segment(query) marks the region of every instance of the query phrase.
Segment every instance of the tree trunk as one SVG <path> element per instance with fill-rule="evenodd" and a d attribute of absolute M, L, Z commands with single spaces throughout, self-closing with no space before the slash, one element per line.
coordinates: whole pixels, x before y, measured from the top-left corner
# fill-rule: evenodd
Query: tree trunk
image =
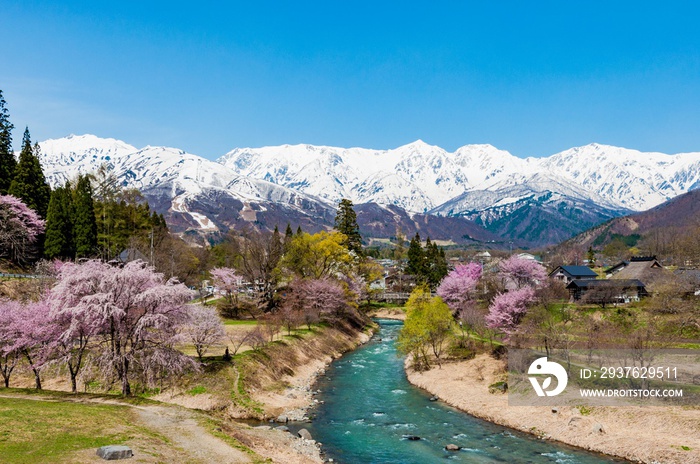
<path fill-rule="evenodd" d="M 42 388 L 41 382 L 40 375 L 37 369 L 33 368 L 31 369 L 34 371 L 35 377 L 35 386 L 37 390 L 41 390 Z"/>
<path fill-rule="evenodd" d="M 126 359 L 124 359 L 122 365 L 123 369 L 122 370 L 122 394 L 125 396 L 130 396 L 131 394 L 130 384 L 128 380 L 128 375 L 129 361 Z"/>
<path fill-rule="evenodd" d="M 69 362 L 68 365 L 70 374 L 72 393 L 77 393 L 77 370 L 73 369 L 73 367 Z"/>
<path fill-rule="evenodd" d="M 33 372 L 35 376 L 35 386 L 37 390 L 41 390 L 42 388 L 40 376 L 39 372 L 35 365 L 29 352 L 29 351 L 25 350 L 24 353 Z"/>

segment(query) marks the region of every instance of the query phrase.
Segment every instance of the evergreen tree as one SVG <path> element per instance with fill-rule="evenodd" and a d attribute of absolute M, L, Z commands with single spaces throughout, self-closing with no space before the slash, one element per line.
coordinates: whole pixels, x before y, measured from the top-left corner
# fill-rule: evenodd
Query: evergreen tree
<path fill-rule="evenodd" d="M 17 162 L 12 149 L 12 136 L 11 132 L 14 127 L 9 120 L 9 112 L 6 107 L 6 103 L 2 94 L 2 90 L 0 90 L 0 195 L 7 194 L 15 172 Z"/>
<path fill-rule="evenodd" d="M 67 181 L 65 186 L 57 188 L 51 192 L 46 221 L 46 229 L 44 247 L 44 253 L 45 257 L 50 259 L 57 258 L 73 258 L 75 254 L 73 235 L 73 229 L 72 198 L 70 185 Z"/>
<path fill-rule="evenodd" d="M 302 235 L 303 232 L 301 226 L 299 225 L 297 229 L 296 234 L 298 236 Z"/>
<path fill-rule="evenodd" d="M 78 180 L 74 194 L 73 223 L 74 230 L 73 231 L 75 246 L 75 252 L 77 258 L 94 256 L 97 246 L 97 227 L 95 211 L 93 200 L 93 191 L 88 177 L 80 175 Z"/>
<path fill-rule="evenodd" d="M 444 277 L 448 274 L 447 263 L 445 256 L 444 250 L 435 243 L 431 243 L 429 237 L 426 242 L 425 252 L 427 268 L 427 280 L 433 290 L 438 286 Z"/>
<path fill-rule="evenodd" d="M 19 162 L 16 168 L 14 177 L 10 186 L 8 193 L 20 199 L 29 207 L 37 212 L 41 218 L 45 218 L 47 214 L 48 206 L 50 199 L 50 188 L 45 179 L 44 174 L 39 161 L 39 146 L 37 143 L 32 149 L 30 134 L 28 128 L 25 128 Z"/>
<path fill-rule="evenodd" d="M 345 244 L 347 248 L 358 256 L 362 256 L 362 238 L 359 231 L 359 227 L 356 214 L 353 208 L 353 203 L 348 199 L 342 199 L 339 204 L 335 219 L 335 229 L 347 236 L 347 239 Z"/>
<path fill-rule="evenodd" d="M 286 242 L 293 237 L 293 231 L 291 227 L 290 223 L 288 223 L 285 232 L 285 242 Z"/>
<path fill-rule="evenodd" d="M 411 239 L 407 253 L 408 261 L 406 269 L 407 274 L 415 275 L 417 277 L 422 280 L 426 276 L 425 261 L 425 254 L 421 244 L 421 240 L 418 231 L 415 236 Z"/>

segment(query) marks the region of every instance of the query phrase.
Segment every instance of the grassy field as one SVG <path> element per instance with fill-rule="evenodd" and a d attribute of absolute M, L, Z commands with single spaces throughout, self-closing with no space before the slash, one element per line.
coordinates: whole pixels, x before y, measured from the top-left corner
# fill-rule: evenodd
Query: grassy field
<path fill-rule="evenodd" d="M 167 439 L 139 425 L 128 406 L 47 401 L 34 399 L 0 398 L 0 463 L 20 464 L 76 462 L 76 452 L 90 448 L 93 454 L 97 448 L 110 444 L 122 444 L 136 440 L 158 446 L 167 444 Z"/>

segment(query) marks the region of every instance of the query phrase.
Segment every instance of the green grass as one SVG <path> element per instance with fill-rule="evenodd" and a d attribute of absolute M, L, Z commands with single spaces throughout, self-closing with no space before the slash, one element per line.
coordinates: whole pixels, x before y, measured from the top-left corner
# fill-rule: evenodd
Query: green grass
<path fill-rule="evenodd" d="M 186 393 L 192 396 L 194 396 L 205 393 L 207 391 L 205 387 L 201 385 L 198 385 L 193 388 L 187 391 Z"/>
<path fill-rule="evenodd" d="M 228 319 L 224 319 L 224 324 L 227 325 L 248 325 L 253 326 L 258 324 L 258 320 L 240 320 Z"/>
<path fill-rule="evenodd" d="M 95 449 L 108 444 L 124 444 L 137 435 L 153 436 L 153 433 L 141 427 L 133 425 L 131 420 L 132 414 L 127 406 L 44 401 L 31 399 L 0 398 L 0 463 L 26 464 L 67 461 L 72 453 L 85 449 Z"/>

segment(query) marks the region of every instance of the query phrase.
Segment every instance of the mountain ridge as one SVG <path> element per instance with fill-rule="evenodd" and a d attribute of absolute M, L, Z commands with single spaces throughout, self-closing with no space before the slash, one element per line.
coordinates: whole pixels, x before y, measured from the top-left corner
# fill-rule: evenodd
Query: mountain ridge
<path fill-rule="evenodd" d="M 223 231 L 230 227 L 254 224 L 260 227 L 275 227 L 270 221 L 288 218 L 313 230 L 330 227 L 336 204 L 342 198 L 350 198 L 356 205 L 376 204 L 382 208 L 373 211 L 394 227 L 407 219 L 398 220 L 388 207 L 397 207 L 407 212 L 409 218 L 419 215 L 422 223 L 439 216 L 456 218 L 453 227 L 470 231 L 453 235 L 449 239 L 495 241 L 494 237 L 531 245 L 546 244 L 566 239 L 587 228 L 651 204 L 655 205 L 700 186 L 700 153 L 669 155 L 643 152 L 598 144 L 572 148 L 546 158 L 518 158 L 489 144 L 464 145 L 451 153 L 420 140 L 389 150 L 319 146 L 305 144 L 233 149 L 215 162 L 176 148 L 149 146 L 139 149 L 117 139 L 106 139 L 87 134 L 41 141 L 41 161 L 49 181 L 54 186 L 106 163 L 116 172 L 123 186 L 139 188 L 160 212 L 167 212 L 177 230 Z M 438 229 L 449 235 L 448 221 L 434 220 L 443 224 Z M 375 227 L 366 224 L 367 229 L 389 234 L 386 227 Z M 236 213 L 223 213 L 221 205 L 229 205 Z M 477 231 L 471 224 L 483 227 Z"/>

